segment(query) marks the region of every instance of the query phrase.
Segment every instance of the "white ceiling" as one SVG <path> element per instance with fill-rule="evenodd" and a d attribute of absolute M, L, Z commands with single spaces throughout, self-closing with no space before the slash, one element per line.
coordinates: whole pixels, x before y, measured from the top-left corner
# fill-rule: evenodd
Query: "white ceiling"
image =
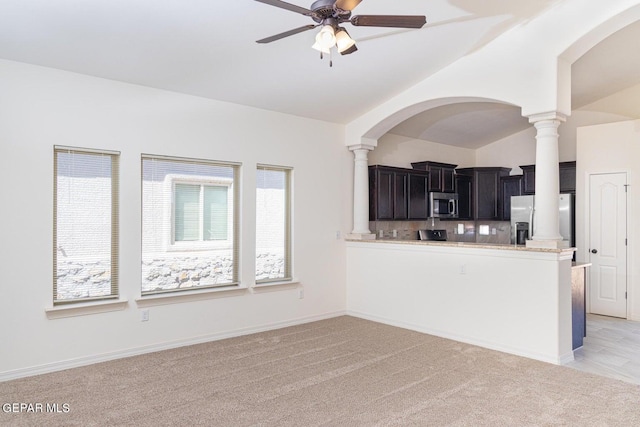
<path fill-rule="evenodd" d="M 251 0 L 218 1 L 212 0 L 0 0 L 0 58 L 28 63 L 225 101 L 327 121 L 346 123 L 452 62 L 489 42 L 505 31 L 534 17 L 561 0 L 402 0 L 391 2 L 384 0 L 365 0 L 355 9 L 354 14 L 427 15 L 427 25 L 419 30 L 405 30 L 346 26 L 358 45 L 358 52 L 344 57 L 335 54 L 332 67 L 310 48 L 317 30 L 308 31 L 268 44 L 256 44 L 256 40 L 314 22 L 308 17 Z M 478 103 L 446 107 L 416 116 L 394 130 L 400 134 L 463 146 L 486 143 L 524 123 L 517 110 L 496 104 Z M 583 58 L 574 67 L 574 90 L 578 103 L 587 103 L 611 92 L 612 88 L 624 88 L 640 81 L 640 57 L 629 54 L 630 49 L 637 53 L 640 30 L 636 29 L 611 41 L 611 45 Z M 289 0 L 293 4 L 308 8 L 313 0 Z M 615 60 L 616 67 L 605 67 L 609 56 Z"/>

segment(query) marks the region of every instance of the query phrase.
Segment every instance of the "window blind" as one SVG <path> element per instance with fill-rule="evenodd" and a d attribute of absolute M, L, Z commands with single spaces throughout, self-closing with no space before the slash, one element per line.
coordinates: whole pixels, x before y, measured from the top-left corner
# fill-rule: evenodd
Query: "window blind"
<path fill-rule="evenodd" d="M 258 165 L 257 170 L 256 199 L 256 283 L 262 283 L 292 280 L 291 239 L 291 168 L 262 165 Z"/>
<path fill-rule="evenodd" d="M 54 150 L 54 228 L 53 244 L 54 264 L 53 305 L 118 297 L 119 167 L 119 153 L 115 152 L 56 146 Z"/>

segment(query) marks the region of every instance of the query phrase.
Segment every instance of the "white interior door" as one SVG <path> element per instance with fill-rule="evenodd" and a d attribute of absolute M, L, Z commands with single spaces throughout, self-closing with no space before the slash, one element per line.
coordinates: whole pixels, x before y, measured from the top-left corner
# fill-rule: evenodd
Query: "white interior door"
<path fill-rule="evenodd" d="M 596 174 L 590 175 L 589 222 L 589 254 L 591 263 L 589 281 L 589 291 L 590 313 L 627 318 L 627 303 L 626 299 L 627 283 L 627 259 L 626 222 L 627 212 L 626 181 L 626 173 L 613 173 L 611 174 Z"/>

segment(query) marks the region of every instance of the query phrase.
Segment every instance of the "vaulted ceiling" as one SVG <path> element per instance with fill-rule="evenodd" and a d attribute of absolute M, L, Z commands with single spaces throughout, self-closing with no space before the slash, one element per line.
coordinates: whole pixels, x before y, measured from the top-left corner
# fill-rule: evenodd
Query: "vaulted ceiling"
<path fill-rule="evenodd" d="M 208 0 L 22 0 L 2 3 L 0 10 L 0 58 L 48 67 L 327 121 L 346 123 L 463 56 L 476 50 L 511 28 L 534 18 L 561 0 L 402 0 L 391 2 L 383 0 L 363 0 L 353 14 L 427 15 L 427 25 L 418 30 L 348 26 L 349 33 L 357 41 L 358 51 L 348 56 L 334 55 L 332 68 L 327 58 L 320 60 L 318 52 L 311 49 L 317 30 L 306 31 L 268 44 L 256 44 L 256 40 L 314 22 L 306 16 L 251 0 L 220 1 Z M 451 106 L 419 115 L 398 126 L 394 131 L 405 135 L 464 146 L 472 139 L 477 146 L 515 130 L 524 123 L 517 109 L 494 104 L 476 104 Z M 640 59 L 637 55 L 640 25 L 635 25 L 615 35 L 574 64 L 573 81 L 574 105 L 581 106 L 640 82 Z M 289 0 L 291 4 L 309 8 L 312 0 Z"/>

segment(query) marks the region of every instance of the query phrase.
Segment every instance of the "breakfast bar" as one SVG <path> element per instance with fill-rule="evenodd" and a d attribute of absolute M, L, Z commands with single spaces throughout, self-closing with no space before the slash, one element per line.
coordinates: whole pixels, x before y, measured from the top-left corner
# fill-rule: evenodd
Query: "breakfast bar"
<path fill-rule="evenodd" d="M 488 348 L 556 364 L 562 364 L 573 360 L 572 343 L 572 264 L 573 248 L 554 249 L 530 248 L 520 245 L 406 240 L 349 240 L 347 244 L 347 311 L 352 315 Z"/>

